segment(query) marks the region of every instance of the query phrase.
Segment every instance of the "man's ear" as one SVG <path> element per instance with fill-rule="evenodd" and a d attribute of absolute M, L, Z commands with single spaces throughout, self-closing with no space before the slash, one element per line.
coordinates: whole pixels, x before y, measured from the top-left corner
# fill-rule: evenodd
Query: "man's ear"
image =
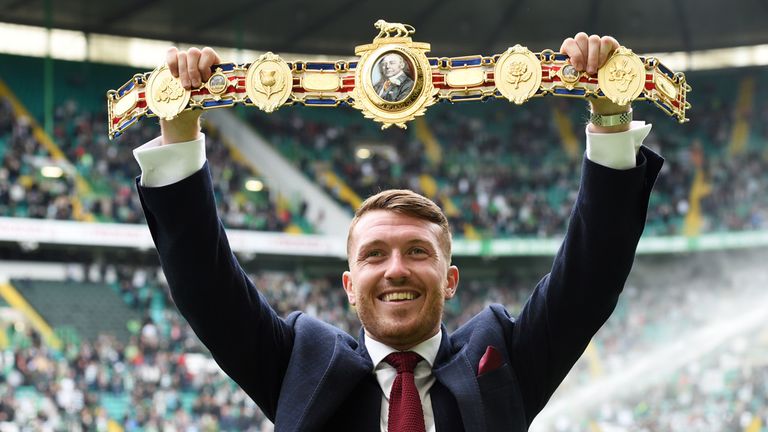
<path fill-rule="evenodd" d="M 354 292 L 351 274 L 349 271 L 345 271 L 342 275 L 342 279 L 343 287 L 347 295 L 349 303 L 354 306 L 356 302 L 355 292 Z"/>
<path fill-rule="evenodd" d="M 452 265 L 448 268 L 445 288 L 444 289 L 444 298 L 447 300 L 453 298 L 456 292 L 458 286 L 459 280 L 459 271 L 458 267 Z"/>

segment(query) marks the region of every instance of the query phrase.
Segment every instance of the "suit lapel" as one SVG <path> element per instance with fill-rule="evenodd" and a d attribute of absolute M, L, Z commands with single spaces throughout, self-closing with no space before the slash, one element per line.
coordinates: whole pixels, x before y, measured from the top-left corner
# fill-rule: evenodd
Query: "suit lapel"
<path fill-rule="evenodd" d="M 280 430 L 295 431 L 319 430 L 349 396 L 362 379 L 372 371 L 372 363 L 367 354 L 361 355 L 359 345 L 356 351 L 347 341 L 338 336 L 330 360 L 324 370 L 318 364 L 316 368 L 323 371 L 322 375 L 306 376 L 303 382 L 294 384 L 290 390 L 282 393 L 280 398 L 285 398 L 281 405 L 291 408 L 284 412 L 277 419 L 280 423 Z M 301 365 L 310 370 L 313 366 Z"/>
<path fill-rule="evenodd" d="M 463 348 L 456 353 L 453 353 L 447 332 L 443 326 L 443 335 L 433 371 L 436 379 L 452 393 L 458 404 L 462 419 L 463 426 L 466 431 L 486 431 L 486 426 L 479 387 L 474 370 Z"/>

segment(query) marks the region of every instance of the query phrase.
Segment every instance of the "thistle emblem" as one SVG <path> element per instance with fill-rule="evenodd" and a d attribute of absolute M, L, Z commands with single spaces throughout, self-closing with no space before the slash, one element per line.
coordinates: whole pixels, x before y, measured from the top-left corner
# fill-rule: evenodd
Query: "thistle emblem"
<path fill-rule="evenodd" d="M 277 80 L 277 71 L 272 69 L 262 69 L 258 71 L 260 88 L 256 85 L 256 90 L 265 95 L 268 100 L 272 95 L 281 90 L 283 86 L 279 84 L 276 88 Z"/>

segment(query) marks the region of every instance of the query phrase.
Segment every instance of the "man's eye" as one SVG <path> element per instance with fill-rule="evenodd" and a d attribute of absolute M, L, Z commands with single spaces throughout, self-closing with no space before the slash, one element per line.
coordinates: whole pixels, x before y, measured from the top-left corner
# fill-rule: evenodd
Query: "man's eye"
<path fill-rule="evenodd" d="M 427 252 L 424 248 L 416 247 L 414 249 L 413 247 L 410 251 L 411 254 L 416 255 L 427 254 Z"/>
<path fill-rule="evenodd" d="M 365 254 L 366 257 L 378 257 L 383 255 L 383 253 L 381 251 L 377 250 L 372 250 L 374 251 L 370 251 Z"/>

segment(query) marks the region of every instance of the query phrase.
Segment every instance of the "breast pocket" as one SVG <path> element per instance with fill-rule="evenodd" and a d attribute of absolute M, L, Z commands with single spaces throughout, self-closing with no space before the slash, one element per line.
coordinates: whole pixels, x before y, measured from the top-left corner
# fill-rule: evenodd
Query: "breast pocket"
<path fill-rule="evenodd" d="M 526 430 L 525 423 L 525 414 L 519 387 L 510 365 L 506 363 L 498 368 L 477 377 L 486 416 L 488 420 L 488 430 L 522 431 Z"/>
<path fill-rule="evenodd" d="M 491 371 L 478 376 L 477 378 L 481 393 L 488 391 L 494 391 L 498 389 L 502 389 L 513 385 L 516 381 L 513 375 L 510 367 L 508 363 L 504 363 L 499 367 Z"/>

